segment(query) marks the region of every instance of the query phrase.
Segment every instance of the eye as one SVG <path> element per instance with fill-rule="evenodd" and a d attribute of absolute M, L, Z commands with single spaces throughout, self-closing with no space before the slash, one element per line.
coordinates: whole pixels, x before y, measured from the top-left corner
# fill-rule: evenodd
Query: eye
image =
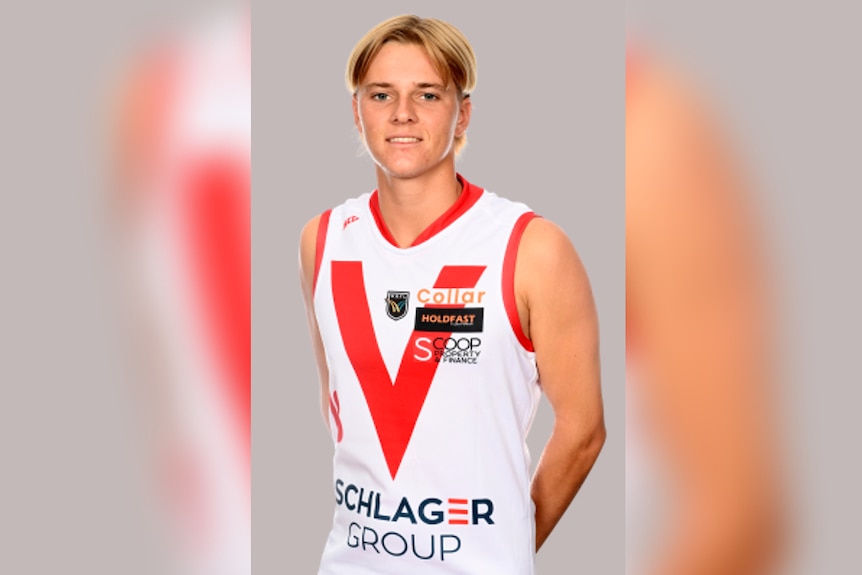
<path fill-rule="evenodd" d="M 379 92 L 377 93 L 372 93 L 369 98 L 373 101 L 375 101 L 382 102 L 388 100 L 389 98 L 388 94 Z"/>
<path fill-rule="evenodd" d="M 420 99 L 423 101 L 435 101 L 440 99 L 440 97 L 436 94 L 428 92 L 420 94 Z"/>

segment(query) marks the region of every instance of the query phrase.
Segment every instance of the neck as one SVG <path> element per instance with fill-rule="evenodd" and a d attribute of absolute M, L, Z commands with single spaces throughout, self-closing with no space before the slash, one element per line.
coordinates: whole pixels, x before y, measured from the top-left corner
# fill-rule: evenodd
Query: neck
<path fill-rule="evenodd" d="M 458 198 L 461 192 L 461 184 L 457 179 L 453 163 L 449 169 L 436 170 L 432 173 L 427 173 L 415 178 L 394 178 L 384 172 L 378 167 L 377 172 L 380 212 L 386 226 L 400 247 L 408 246 L 432 223 L 448 210 Z"/>

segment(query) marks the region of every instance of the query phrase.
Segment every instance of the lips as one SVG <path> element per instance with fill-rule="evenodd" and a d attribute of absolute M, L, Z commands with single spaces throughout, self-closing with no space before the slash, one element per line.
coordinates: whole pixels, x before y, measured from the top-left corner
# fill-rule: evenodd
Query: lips
<path fill-rule="evenodd" d="M 398 136 L 394 137 L 387 138 L 387 141 L 391 143 L 402 143 L 404 144 L 417 143 L 421 141 L 421 138 L 408 136 Z"/>

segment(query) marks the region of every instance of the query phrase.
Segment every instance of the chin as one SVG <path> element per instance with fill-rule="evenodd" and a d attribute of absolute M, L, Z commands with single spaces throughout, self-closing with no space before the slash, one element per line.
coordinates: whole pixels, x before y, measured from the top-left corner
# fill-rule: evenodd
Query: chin
<path fill-rule="evenodd" d="M 378 170 L 390 178 L 409 179 L 414 178 L 433 173 L 441 168 L 444 163 L 445 157 L 435 162 L 409 163 L 404 163 L 400 164 L 386 163 L 375 160 Z"/>
<path fill-rule="evenodd" d="M 403 179 L 412 179 L 420 176 L 427 172 L 427 170 L 392 170 L 384 168 L 381 168 L 383 172 L 386 176 L 390 178 Z"/>
<path fill-rule="evenodd" d="M 433 170 L 434 166 L 429 166 L 425 165 L 421 166 L 388 165 L 381 162 L 375 162 L 379 170 L 389 178 L 408 179 L 418 177 Z"/>

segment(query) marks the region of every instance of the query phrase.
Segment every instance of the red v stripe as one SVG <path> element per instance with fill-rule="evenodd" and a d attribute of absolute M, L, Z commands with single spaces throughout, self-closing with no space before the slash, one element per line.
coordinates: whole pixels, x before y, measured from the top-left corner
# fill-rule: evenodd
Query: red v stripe
<path fill-rule="evenodd" d="M 380 352 L 370 315 L 361 262 L 355 261 L 332 261 L 332 288 L 336 314 L 346 351 L 362 388 L 371 414 L 391 477 L 395 478 L 438 366 L 436 361 L 420 361 L 414 358 L 415 343 L 421 332 L 413 331 L 405 350 L 393 385 Z M 444 266 L 435 283 L 434 288 L 474 288 L 486 266 Z M 441 338 L 451 334 L 438 333 Z"/>

